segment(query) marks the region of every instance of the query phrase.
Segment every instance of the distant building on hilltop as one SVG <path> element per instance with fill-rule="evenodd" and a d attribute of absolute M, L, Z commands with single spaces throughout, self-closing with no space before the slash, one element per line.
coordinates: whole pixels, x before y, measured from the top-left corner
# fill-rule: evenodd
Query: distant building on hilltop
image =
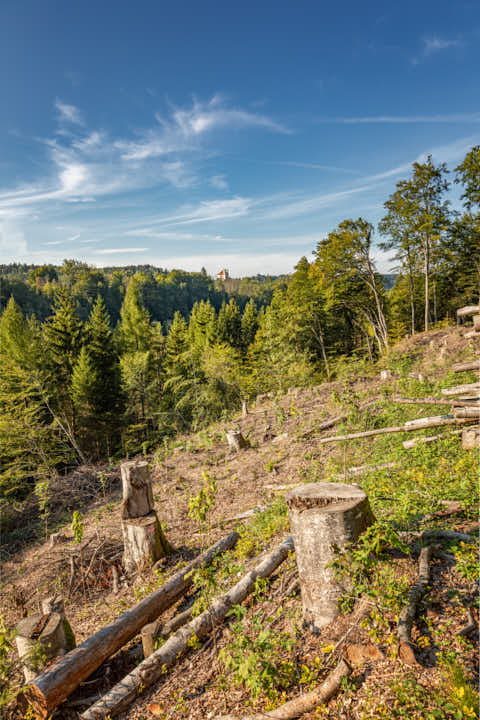
<path fill-rule="evenodd" d="M 217 276 L 217 280 L 222 281 L 229 279 L 229 273 L 227 269 L 222 269 L 218 272 Z"/>

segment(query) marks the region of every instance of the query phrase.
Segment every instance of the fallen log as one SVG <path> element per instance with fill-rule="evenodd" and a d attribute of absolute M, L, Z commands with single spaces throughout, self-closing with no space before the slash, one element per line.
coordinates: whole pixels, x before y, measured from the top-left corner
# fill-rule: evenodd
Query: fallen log
<path fill-rule="evenodd" d="M 477 629 L 477 625 L 474 618 L 470 608 L 466 608 L 468 622 L 466 626 L 464 626 L 461 630 L 456 633 L 457 636 L 465 636 L 469 634 L 473 631 Z"/>
<path fill-rule="evenodd" d="M 455 372 L 462 372 L 471 370 L 475 370 L 480 371 L 480 359 L 477 359 L 469 361 L 461 362 L 453 364 L 452 369 Z"/>
<path fill-rule="evenodd" d="M 159 619 L 143 627 L 141 633 L 143 653 L 144 659 L 155 652 L 155 643 L 158 638 L 166 639 L 174 632 L 191 620 L 193 609 L 193 605 L 177 615 L 163 625 Z"/>
<path fill-rule="evenodd" d="M 338 423 L 343 421 L 346 419 L 346 415 L 339 415 L 334 417 L 319 424 L 309 430 L 302 433 L 300 437 L 303 438 L 307 437 L 312 434 L 316 432 L 320 432 L 333 426 Z"/>
<path fill-rule="evenodd" d="M 223 538 L 174 575 L 159 588 L 132 609 L 124 613 L 110 625 L 103 628 L 56 662 L 48 667 L 31 682 L 19 696 L 19 702 L 24 709 L 31 705 L 38 718 L 47 718 L 68 696 L 80 683 L 90 675 L 108 658 L 139 633 L 143 626 L 154 621 L 166 609 L 179 599 L 192 584 L 193 580 L 191 570 L 210 563 L 219 554 L 234 547 L 239 538 L 238 533 L 233 532 Z"/>
<path fill-rule="evenodd" d="M 468 393 L 478 393 L 480 390 L 480 383 L 476 382 L 478 383 L 473 383 L 460 385 L 449 388 L 445 388 L 441 390 L 441 393 L 446 396 L 451 396 L 460 395 Z"/>
<path fill-rule="evenodd" d="M 439 405 L 450 406 L 452 403 L 448 400 L 432 398 L 422 398 L 418 399 L 414 398 L 406 398 L 395 396 L 390 400 L 395 403 L 406 404 L 431 405 Z"/>
<path fill-rule="evenodd" d="M 333 671 L 329 674 L 321 685 L 314 690 L 304 694 L 286 703 L 267 713 L 256 713 L 252 715 L 243 715 L 229 714 L 220 716 L 216 716 L 215 720 L 291 720 L 313 710 L 319 705 L 328 701 L 339 689 L 343 678 L 348 677 L 351 673 L 351 667 L 345 660 L 341 660 Z"/>
<path fill-rule="evenodd" d="M 477 314 L 480 310 L 480 307 L 477 305 L 470 305 L 457 309 L 456 316 L 457 314 L 457 319 L 459 318 L 468 317 L 468 316 Z"/>
<path fill-rule="evenodd" d="M 411 421 L 401 426 L 396 426 L 343 435 L 332 436 L 318 440 L 320 444 L 326 443 L 354 439 L 358 439 L 383 434 L 402 432 L 408 432 L 424 428 L 445 426 L 459 424 L 472 421 L 472 418 L 456 419 L 449 415 L 439 416 L 433 418 L 427 418 Z"/>
<path fill-rule="evenodd" d="M 193 639 L 200 640 L 210 633 L 218 622 L 222 622 L 232 607 L 242 602 L 254 589 L 257 579 L 268 577 L 288 556 L 294 548 L 291 536 L 263 559 L 261 563 L 250 571 L 224 595 L 216 598 L 208 609 L 174 634 L 157 650 L 147 658 L 108 692 L 105 696 L 81 715 L 82 720 L 101 720 L 108 717 L 114 717 L 127 708 L 136 698 L 140 691 L 149 687 L 161 678 L 165 673 L 188 648 Z"/>
<path fill-rule="evenodd" d="M 405 449 L 411 449 L 421 444 L 428 444 L 446 438 L 450 435 L 462 433 L 464 431 L 461 429 L 450 432 L 446 434 L 438 434 L 433 436 L 421 437 L 417 437 L 410 440 L 404 441 L 402 444 Z"/>
<path fill-rule="evenodd" d="M 404 607 L 400 613 L 397 628 L 397 635 L 399 642 L 399 657 L 407 664 L 413 665 L 417 663 L 413 652 L 411 638 L 411 631 L 418 604 L 425 592 L 427 588 L 430 576 L 430 561 L 433 549 L 431 545 L 421 549 L 419 561 L 419 574 L 417 583 L 411 587 L 408 596 L 408 605 Z"/>
<path fill-rule="evenodd" d="M 454 407 L 453 412 L 455 418 L 480 418 L 480 407 L 465 406 L 463 407 Z"/>

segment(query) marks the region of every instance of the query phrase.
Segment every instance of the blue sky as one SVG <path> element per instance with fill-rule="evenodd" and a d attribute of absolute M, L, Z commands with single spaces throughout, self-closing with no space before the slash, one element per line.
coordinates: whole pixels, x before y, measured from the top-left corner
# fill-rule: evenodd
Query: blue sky
<path fill-rule="evenodd" d="M 309 256 L 319 239 L 344 218 L 363 216 L 375 224 L 382 216 L 382 205 L 399 180 L 408 176 L 412 162 L 429 154 L 454 168 L 472 145 L 480 143 L 480 3 L 446 0 L 308 2 L 137 0 L 86 0 L 76 3 L 59 0 L 1 0 L 0 11 L 0 262 L 57 262 L 73 257 L 96 265 L 142 263 L 198 270 L 204 265 L 210 273 L 227 266 L 232 275 L 289 272 L 302 254 Z M 386 271 L 389 259 L 377 250 L 378 267 Z"/>

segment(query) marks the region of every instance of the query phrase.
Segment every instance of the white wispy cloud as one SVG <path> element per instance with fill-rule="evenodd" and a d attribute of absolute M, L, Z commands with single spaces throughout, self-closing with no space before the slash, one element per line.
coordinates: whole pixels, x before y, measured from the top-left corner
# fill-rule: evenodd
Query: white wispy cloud
<path fill-rule="evenodd" d="M 107 248 L 94 250 L 95 255 L 108 255 L 117 254 L 132 253 L 145 252 L 149 250 L 149 248 L 141 247 L 135 247 L 131 248 Z"/>
<path fill-rule="evenodd" d="M 223 191 L 228 191 L 229 188 L 228 183 L 224 175 L 215 175 L 210 178 L 210 185 L 216 189 Z"/>
<path fill-rule="evenodd" d="M 293 132 L 285 126 L 264 115 L 229 107 L 221 96 L 217 94 L 208 102 L 193 101 L 190 108 L 181 108 L 173 107 L 170 117 L 165 117 L 157 113 L 156 117 L 158 124 L 158 128 L 151 128 L 145 131 L 140 141 L 117 141 L 117 147 L 123 151 L 123 158 L 130 160 L 143 160 L 181 151 L 198 149 L 198 143 L 202 136 L 221 128 L 232 129 L 261 128 L 278 133 L 289 134 Z"/>
<path fill-rule="evenodd" d="M 418 65 L 423 60 L 425 60 L 443 51 L 455 48 L 462 47 L 464 44 L 464 40 L 458 36 L 454 38 L 443 37 L 435 33 L 431 33 L 423 36 L 421 39 L 421 48 L 420 52 L 410 59 L 413 65 Z"/>
<path fill-rule="evenodd" d="M 351 169 L 335 166 L 328 165 L 317 163 L 294 161 L 271 161 L 269 164 L 279 165 L 292 167 L 296 167 L 308 169 L 314 169 L 323 170 L 348 174 L 353 175 L 358 175 L 362 174 L 359 171 Z"/>
<path fill-rule="evenodd" d="M 474 113 L 441 114 L 431 115 L 384 115 L 357 117 L 348 117 L 326 118 L 321 119 L 320 122 L 330 123 L 353 124 L 401 124 L 438 123 L 476 123 L 480 122 L 480 112 Z"/>
<path fill-rule="evenodd" d="M 165 216 L 151 221 L 152 224 L 166 224 L 179 225 L 225 219 L 243 216 L 248 214 L 252 204 L 251 198 L 237 196 L 223 200 L 203 201 L 195 206 L 186 206 L 180 209 L 178 214 Z"/>
<path fill-rule="evenodd" d="M 58 112 L 60 122 L 65 122 L 79 125 L 83 125 L 84 123 L 82 116 L 79 109 L 76 106 L 62 102 L 59 98 L 55 102 L 55 106 Z"/>

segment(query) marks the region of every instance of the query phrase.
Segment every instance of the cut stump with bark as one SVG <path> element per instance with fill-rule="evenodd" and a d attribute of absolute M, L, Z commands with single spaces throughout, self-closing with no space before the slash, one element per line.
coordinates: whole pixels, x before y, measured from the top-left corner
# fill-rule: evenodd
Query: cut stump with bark
<path fill-rule="evenodd" d="M 155 511 L 151 511 L 148 515 L 143 517 L 129 518 L 122 520 L 122 530 L 124 545 L 123 563 L 127 572 L 133 572 L 146 566 L 154 564 L 158 560 L 168 554 L 170 547 L 164 535 L 162 528 Z"/>
<path fill-rule="evenodd" d="M 480 449 L 480 428 L 476 427 L 470 427 L 463 429 L 462 434 L 462 449 Z"/>
<path fill-rule="evenodd" d="M 46 613 L 48 614 L 37 613 L 29 616 L 20 621 L 16 627 L 16 643 L 19 657 L 22 663 L 26 683 L 32 681 L 41 670 L 43 666 L 56 657 L 65 654 L 67 647 L 62 617 L 58 612 Z"/>
<path fill-rule="evenodd" d="M 242 433 L 238 430 L 231 430 L 226 432 L 226 437 L 230 450 L 234 452 L 238 452 L 241 450 L 249 447 L 249 442 L 243 437 Z"/>
<path fill-rule="evenodd" d="M 122 518 L 134 518 L 146 516 L 154 509 L 154 503 L 152 489 L 152 484 L 149 467 L 147 461 L 129 461 L 121 464 L 121 471 L 123 498 Z"/>
<path fill-rule="evenodd" d="M 345 588 L 335 579 L 333 571 L 328 565 L 334 558 L 334 547 L 343 548 L 348 542 L 355 542 L 361 534 L 374 520 L 367 496 L 358 486 L 338 483 L 315 483 L 297 487 L 287 495 L 290 525 L 295 544 L 296 558 L 299 574 L 302 599 L 304 621 L 319 629 L 331 622 L 339 615 L 338 601 Z"/>
<path fill-rule="evenodd" d="M 74 634 L 70 624 L 66 616 L 64 605 L 64 599 L 60 596 L 51 596 L 42 600 L 42 611 L 44 615 L 52 613 L 58 613 L 62 619 L 64 629 L 66 644 L 66 651 L 69 651 L 76 647 L 76 642 Z"/>

